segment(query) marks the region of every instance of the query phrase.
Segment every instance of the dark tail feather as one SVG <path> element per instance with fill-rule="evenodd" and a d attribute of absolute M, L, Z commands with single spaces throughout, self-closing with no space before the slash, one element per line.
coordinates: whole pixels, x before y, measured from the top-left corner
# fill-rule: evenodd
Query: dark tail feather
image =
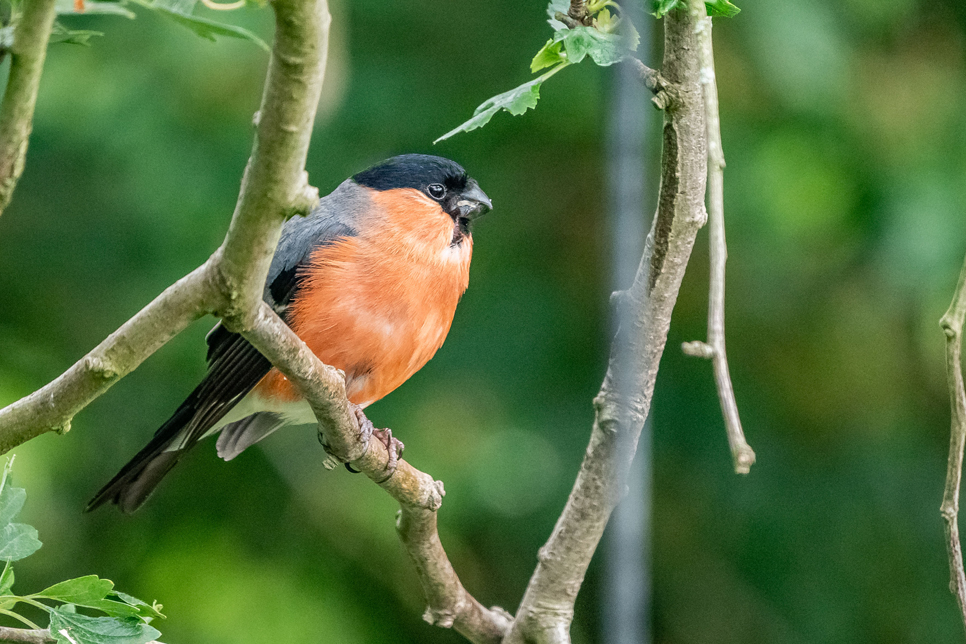
<path fill-rule="evenodd" d="M 178 438 L 181 431 L 193 418 L 196 411 L 190 397 L 156 433 L 154 438 L 101 489 L 87 505 L 85 512 L 89 512 L 108 502 L 116 504 L 123 513 L 130 514 L 137 510 L 147 499 L 161 480 L 190 448 L 191 444 L 182 449 L 167 450 L 168 446 Z"/>

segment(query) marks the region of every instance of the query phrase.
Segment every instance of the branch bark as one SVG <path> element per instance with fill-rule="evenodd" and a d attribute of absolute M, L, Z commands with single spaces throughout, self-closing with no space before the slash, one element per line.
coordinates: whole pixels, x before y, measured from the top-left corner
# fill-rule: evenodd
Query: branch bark
<path fill-rule="evenodd" d="M 700 74 L 707 130 L 708 178 L 708 193 L 711 259 L 708 319 L 708 344 L 694 342 L 685 344 L 682 348 L 689 355 L 711 359 L 716 385 L 736 473 L 747 474 L 755 460 L 755 453 L 746 441 L 741 424 L 727 360 L 724 326 L 726 245 L 725 236 L 723 198 L 723 171 L 725 166 L 720 131 L 720 124 L 711 32 L 712 20 L 707 14 L 704 0 L 690 0 L 690 14 L 695 23 L 700 64 Z"/>
<path fill-rule="evenodd" d="M 666 341 L 672 312 L 696 236 L 707 219 L 703 205 L 707 171 L 706 138 L 693 19 L 688 12 L 673 11 L 665 17 L 665 55 L 663 67 L 666 78 L 678 88 L 678 99 L 665 114 L 661 185 L 657 210 L 633 286 L 617 297 L 617 306 L 630 307 L 633 324 L 620 327 L 612 344 L 609 366 L 601 390 L 594 402 L 596 413 L 590 441 L 576 483 L 548 542 L 540 550 L 538 563 L 504 644 L 568 644 L 575 599 L 607 521 L 625 487 L 627 473 L 649 408 L 659 363 Z M 632 449 L 615 451 L 618 441 Z"/>
<path fill-rule="evenodd" d="M 964 263 L 955 293 L 949 308 L 941 319 L 940 324 L 946 338 L 946 367 L 951 409 L 951 433 L 946 480 L 941 510 L 945 523 L 945 530 L 950 570 L 949 588 L 957 599 L 964 625 L 966 627 L 966 579 L 958 523 L 959 500 L 966 433 L 966 390 L 964 386 L 961 357 L 962 332 L 966 315 L 966 261 Z"/>
<path fill-rule="evenodd" d="M 49 629 L 25 629 L 0 626 L 0 642 L 18 644 L 45 644 L 52 643 L 56 641 L 51 635 Z"/>
<path fill-rule="evenodd" d="M 41 76 L 52 26 L 56 15 L 55 0 L 24 0 L 22 12 L 14 29 L 14 42 L 11 48 L 11 65 L 5 94 L 0 109 L 0 215 L 6 209 L 23 170 Z"/>

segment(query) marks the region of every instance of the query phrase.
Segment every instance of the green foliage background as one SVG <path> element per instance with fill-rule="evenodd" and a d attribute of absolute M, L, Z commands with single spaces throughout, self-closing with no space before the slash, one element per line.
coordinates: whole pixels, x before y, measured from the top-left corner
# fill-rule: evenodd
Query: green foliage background
<path fill-rule="evenodd" d="M 939 509 L 949 434 L 939 317 L 948 303 L 966 246 L 966 9 L 960 0 L 743 0 L 739 17 L 717 22 L 715 39 L 724 135 L 729 244 L 728 343 L 739 406 L 758 461 L 748 478 L 733 475 L 709 366 L 679 354 L 679 342 L 704 337 L 707 262 L 703 235 L 678 303 L 655 397 L 655 626 L 658 642 L 956 642 L 962 627 L 949 592 Z M 432 363 L 370 413 L 406 441 L 408 459 L 447 483 L 440 532 L 465 583 L 483 602 L 514 608 L 573 479 L 585 446 L 607 349 L 607 239 L 603 169 L 606 105 L 613 68 L 574 67 L 543 88 L 540 108 L 521 117 L 498 116 L 485 128 L 431 147 L 431 141 L 467 118 L 481 101 L 529 79 L 528 61 L 549 37 L 543 7 L 507 2 L 412 5 L 361 0 L 333 3 L 333 39 L 325 94 L 309 162 L 311 180 L 325 192 L 370 163 L 403 151 L 436 152 L 459 160 L 492 196 L 496 210 L 477 226 L 473 277 L 446 344 Z M 392 501 L 367 481 L 342 471 L 326 473 L 312 429 L 289 430 L 226 465 L 207 444 L 183 462 L 145 509 L 130 519 L 108 510 L 82 516 L 84 503 L 151 435 L 203 373 L 203 321 L 175 340 L 81 415 L 67 436 L 48 435 L 19 448 L 15 478 L 31 495 L 21 517 L 40 531 L 45 549 L 17 566 L 17 584 L 38 589 L 69 577 L 96 573 L 139 597 L 165 604 L 164 641 L 180 644 L 299 642 L 460 642 L 456 635 L 424 625 L 418 583 L 394 534 Z M 11 208 L 0 218 L 0 404 L 11 402 L 57 375 L 169 284 L 204 260 L 224 236 L 248 152 L 266 61 L 264 52 L 244 40 L 209 43 L 153 14 L 138 17 L 63 18 L 65 24 L 106 32 L 88 48 L 57 44 L 50 50 L 26 171 Z M 595 563 L 578 605 L 574 642 L 598 642 L 599 569 Z M 226 17 L 269 40 L 271 11 L 249 9 Z"/>

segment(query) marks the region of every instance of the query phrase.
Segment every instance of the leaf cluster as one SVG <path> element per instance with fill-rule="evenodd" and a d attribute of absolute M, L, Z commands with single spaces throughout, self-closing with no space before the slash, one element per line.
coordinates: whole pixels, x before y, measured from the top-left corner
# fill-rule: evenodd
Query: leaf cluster
<path fill-rule="evenodd" d="M 0 560 L 6 561 L 0 577 L 0 614 L 13 618 L 34 629 L 41 627 L 13 610 L 20 604 L 32 606 L 49 613 L 49 633 L 59 644 L 144 644 L 159 637 L 160 632 L 149 624 L 154 618 L 163 618 L 160 605 L 147 603 L 114 589 L 112 581 L 89 575 L 57 583 L 37 593 L 20 595 L 13 592 L 15 577 L 12 562 L 21 560 L 37 551 L 41 546 L 36 529 L 26 524 L 13 522 L 14 517 L 21 511 L 26 499 L 26 490 L 9 485 L 9 476 L 13 461 L 12 457 L 5 465 L 0 482 Z M 97 611 L 105 616 L 91 616 L 77 612 L 78 607 Z"/>
<path fill-rule="evenodd" d="M 478 107 L 470 119 L 438 138 L 434 143 L 447 139 L 460 132 L 466 132 L 482 127 L 501 109 L 513 115 L 520 115 L 536 106 L 542 83 L 565 67 L 582 62 L 588 56 L 598 66 L 608 66 L 620 62 L 637 51 L 641 39 L 630 21 L 622 15 L 620 6 L 613 0 L 589 0 L 586 6 L 591 19 L 591 25 L 576 24 L 566 18 L 570 0 L 551 0 L 547 8 L 549 23 L 553 30 L 553 36 L 536 54 L 531 63 L 532 74 L 550 67 L 548 72 L 511 90 L 490 98 Z M 728 0 L 706 0 L 706 5 L 710 16 L 732 17 L 740 10 Z M 645 0 L 652 3 L 652 14 L 659 18 L 671 11 L 685 6 L 687 0 Z"/>

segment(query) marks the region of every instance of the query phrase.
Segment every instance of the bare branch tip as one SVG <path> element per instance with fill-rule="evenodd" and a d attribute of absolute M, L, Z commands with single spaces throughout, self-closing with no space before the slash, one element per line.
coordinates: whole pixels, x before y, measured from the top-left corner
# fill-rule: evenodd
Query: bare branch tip
<path fill-rule="evenodd" d="M 693 341 L 682 343 L 682 351 L 685 355 L 705 359 L 713 359 L 715 352 L 712 346 L 702 341 Z"/>

